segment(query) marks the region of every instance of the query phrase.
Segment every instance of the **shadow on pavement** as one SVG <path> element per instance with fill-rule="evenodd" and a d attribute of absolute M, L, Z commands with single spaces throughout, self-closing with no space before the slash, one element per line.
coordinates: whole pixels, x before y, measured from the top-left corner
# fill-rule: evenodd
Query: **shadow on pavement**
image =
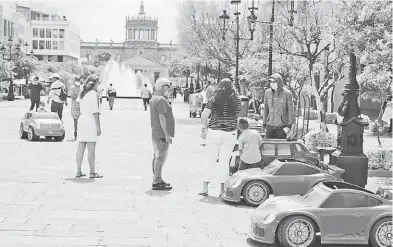
<path fill-rule="evenodd" d="M 198 118 L 181 119 L 177 119 L 175 120 L 177 124 L 188 125 L 194 125 L 201 124 L 201 120 L 198 116 Z"/>
<path fill-rule="evenodd" d="M 70 178 L 66 178 L 65 181 L 69 181 L 77 183 L 85 184 L 86 183 L 92 183 L 96 180 L 94 179 L 92 179 L 87 176 L 88 177 L 76 178 L 77 177 Z"/>
<path fill-rule="evenodd" d="M 172 194 L 171 193 L 171 191 L 157 190 L 149 190 L 145 191 L 146 194 L 150 196 L 161 197 L 168 195 Z"/>

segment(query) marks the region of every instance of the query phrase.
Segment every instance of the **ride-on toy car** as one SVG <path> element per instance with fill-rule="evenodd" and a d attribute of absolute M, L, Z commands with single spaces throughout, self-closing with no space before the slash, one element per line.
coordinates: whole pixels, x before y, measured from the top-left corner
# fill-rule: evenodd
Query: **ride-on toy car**
<path fill-rule="evenodd" d="M 316 184 L 322 181 L 342 181 L 341 175 L 345 170 L 332 165 L 320 167 L 308 164 L 304 162 L 293 159 L 277 159 L 264 168 L 255 168 L 239 171 L 229 177 L 224 187 L 225 193 L 221 196 L 225 201 L 240 202 L 242 197 L 248 206 L 258 206 L 269 198 L 270 194 L 277 196 L 287 195 L 304 194 Z"/>
<path fill-rule="evenodd" d="M 57 141 L 62 141 L 65 136 L 65 132 L 63 124 L 56 113 L 48 112 L 38 112 L 30 111 L 26 113 L 21 122 L 19 130 L 19 134 L 21 139 L 27 139 L 31 141 L 35 141 L 39 139 L 40 136 L 45 136 L 46 139 L 51 139 L 52 137 Z"/>
<path fill-rule="evenodd" d="M 189 116 L 190 118 L 198 116 L 201 117 L 202 111 L 203 96 L 199 93 L 195 93 L 190 95 L 189 96 Z"/>
<path fill-rule="evenodd" d="M 321 182 L 310 190 L 303 196 L 287 196 L 272 198 L 266 201 L 255 210 L 251 218 L 251 230 L 248 236 L 253 240 L 264 243 L 274 244 L 278 238 L 279 243 L 286 247 L 308 247 L 313 246 L 318 232 L 320 233 L 322 244 L 361 245 L 366 245 L 370 242 L 375 247 L 385 247 L 392 246 L 392 202 L 358 186 L 343 182 Z"/>
<path fill-rule="evenodd" d="M 291 141 L 280 139 L 265 139 L 262 143 L 260 151 L 262 159 L 261 163 L 261 167 L 264 167 L 270 164 L 274 160 L 280 158 L 292 158 L 301 159 L 304 161 L 314 165 L 318 165 L 320 161 L 319 160 L 319 154 L 315 152 L 311 152 L 301 141 Z M 238 169 L 240 161 L 240 157 L 238 149 L 238 143 L 234 147 L 230 160 L 229 169 L 231 174 L 235 173 Z"/>

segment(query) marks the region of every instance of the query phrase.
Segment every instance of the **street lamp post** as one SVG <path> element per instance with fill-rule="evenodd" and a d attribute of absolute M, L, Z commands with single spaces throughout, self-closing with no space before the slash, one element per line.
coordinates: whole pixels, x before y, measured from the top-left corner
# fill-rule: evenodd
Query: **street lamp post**
<path fill-rule="evenodd" d="M 240 14 L 239 9 L 239 5 L 241 2 L 241 0 L 231 0 L 230 3 L 235 6 L 235 10 L 234 14 L 236 17 L 236 26 L 235 43 L 236 41 L 235 48 L 235 52 L 236 56 L 235 63 L 235 86 L 239 93 L 241 93 L 240 85 L 239 80 L 239 46 L 240 40 L 244 40 L 240 37 L 239 31 L 240 33 L 240 22 L 239 18 Z M 221 29 L 223 32 L 223 40 L 225 40 L 225 35 L 228 29 L 228 26 L 226 22 L 230 19 L 230 18 L 226 12 L 226 10 L 223 10 L 223 14 L 218 17 L 223 20 L 223 25 Z M 253 40 L 253 34 L 255 30 L 255 21 L 254 23 L 249 19 L 248 18 L 249 29 L 251 36 L 249 40 Z"/>
<path fill-rule="evenodd" d="M 14 101 L 15 98 L 13 90 L 14 89 L 13 86 L 12 73 L 13 73 L 11 65 L 12 59 L 12 51 L 13 41 L 12 37 L 9 37 L 7 47 L 8 45 L 9 53 L 9 57 L 7 58 L 5 57 L 6 49 L 6 48 L 3 43 L 3 45 L 0 49 L 1 52 L 3 57 L 3 60 L 9 61 L 10 71 L 10 81 L 8 93 L 7 98 L 8 101 Z M 20 49 L 20 45 L 18 43 L 16 46 L 17 56 L 19 56 Z"/>

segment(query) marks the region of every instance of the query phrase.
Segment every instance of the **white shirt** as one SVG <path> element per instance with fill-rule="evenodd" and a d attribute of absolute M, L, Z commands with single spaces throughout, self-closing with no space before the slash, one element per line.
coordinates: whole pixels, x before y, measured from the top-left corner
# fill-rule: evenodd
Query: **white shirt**
<path fill-rule="evenodd" d="M 262 144 L 262 138 L 260 134 L 255 130 L 245 129 L 242 133 L 239 138 L 238 146 L 239 150 L 242 150 L 242 154 L 240 158 L 243 162 L 250 164 L 253 164 L 261 161 L 261 158 L 260 147 Z"/>
<path fill-rule="evenodd" d="M 203 99 L 202 103 L 205 104 L 209 103 L 208 102 L 207 96 L 206 95 L 206 91 L 205 90 L 199 93 L 202 95 Z"/>
<path fill-rule="evenodd" d="M 149 89 L 145 87 L 141 90 L 141 97 L 144 98 L 150 98 L 151 93 L 150 89 Z"/>
<path fill-rule="evenodd" d="M 63 87 L 61 88 L 65 89 L 65 87 L 63 83 L 59 80 L 57 80 L 51 84 L 51 89 L 49 95 L 50 99 L 58 103 L 64 103 L 59 97 L 61 90 L 60 88 Z"/>

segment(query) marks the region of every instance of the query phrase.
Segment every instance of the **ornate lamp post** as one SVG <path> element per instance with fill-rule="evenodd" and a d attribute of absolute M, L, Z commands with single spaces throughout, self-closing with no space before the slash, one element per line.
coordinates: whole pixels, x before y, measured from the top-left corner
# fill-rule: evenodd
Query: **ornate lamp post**
<path fill-rule="evenodd" d="M 230 3 L 235 6 L 235 10 L 234 14 L 236 17 L 236 33 L 234 38 L 236 43 L 235 54 L 236 54 L 235 75 L 235 85 L 239 93 L 241 93 L 241 91 L 239 81 L 239 49 L 239 44 L 240 40 L 248 40 L 248 39 L 240 38 L 239 34 L 240 28 L 240 23 L 239 16 L 240 14 L 239 9 L 239 5 L 241 2 L 241 0 L 231 0 Z M 223 14 L 219 17 L 223 22 L 221 29 L 223 33 L 223 40 L 225 40 L 225 35 L 228 29 L 229 24 L 227 24 L 227 23 L 230 18 L 226 12 L 226 10 L 223 10 Z M 253 40 L 253 34 L 255 30 L 255 22 L 253 23 L 249 18 L 248 21 L 249 29 L 251 36 L 249 40 Z"/>
<path fill-rule="evenodd" d="M 7 44 L 7 46 L 9 50 L 9 57 L 5 58 L 6 50 L 7 48 L 3 45 L 0 49 L 1 52 L 3 57 L 3 60 L 9 61 L 10 71 L 10 81 L 8 95 L 7 97 L 8 101 L 14 101 L 15 98 L 13 90 L 14 88 L 13 89 L 12 70 L 11 64 L 12 60 L 12 53 L 13 41 L 12 37 L 9 37 Z M 20 45 L 18 44 L 17 44 L 15 49 L 17 53 L 17 56 L 19 56 L 20 49 Z"/>
<path fill-rule="evenodd" d="M 248 8 L 250 12 L 250 15 L 246 18 L 248 18 L 249 22 L 254 23 L 251 25 L 254 25 L 254 31 L 255 29 L 255 23 L 259 23 L 266 24 L 270 26 L 269 35 L 269 56 L 268 75 L 271 76 L 272 74 L 272 68 L 273 48 L 273 26 L 275 22 L 275 17 L 274 19 L 275 11 L 275 0 L 272 1 L 272 6 L 270 22 L 258 21 L 254 11 L 258 10 L 259 9 L 255 6 L 255 2 L 256 1 L 252 0 L 252 6 Z M 290 16 L 289 25 L 293 27 L 294 15 L 296 13 L 295 9 L 295 0 L 291 0 L 289 14 L 290 12 Z M 279 24 L 281 23 L 277 22 L 275 23 Z"/>
<path fill-rule="evenodd" d="M 356 57 L 353 51 L 351 51 L 350 56 L 349 80 L 344 89 L 342 94 L 343 96 L 343 101 L 339 107 L 338 112 L 343 118 L 340 124 L 341 128 L 341 132 L 338 138 L 339 149 L 332 154 L 332 164 L 333 164 L 345 170 L 344 174 L 342 176 L 345 181 L 363 187 L 367 184 L 368 164 L 368 158 L 363 152 L 363 139 L 364 127 L 368 125 L 368 122 L 360 117 L 361 112 L 358 103 L 358 98 L 360 94 L 360 88 L 356 78 Z"/>

